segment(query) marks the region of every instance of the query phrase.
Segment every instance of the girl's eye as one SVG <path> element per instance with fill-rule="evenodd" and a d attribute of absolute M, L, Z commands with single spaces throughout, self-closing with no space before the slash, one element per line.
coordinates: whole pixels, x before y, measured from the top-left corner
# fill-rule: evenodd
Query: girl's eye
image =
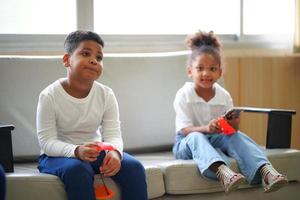
<path fill-rule="evenodd" d="M 218 69 L 215 67 L 211 67 L 211 71 L 214 72 Z"/>
<path fill-rule="evenodd" d="M 199 71 L 203 71 L 203 67 L 200 67 L 200 66 L 196 68 L 198 72 Z"/>

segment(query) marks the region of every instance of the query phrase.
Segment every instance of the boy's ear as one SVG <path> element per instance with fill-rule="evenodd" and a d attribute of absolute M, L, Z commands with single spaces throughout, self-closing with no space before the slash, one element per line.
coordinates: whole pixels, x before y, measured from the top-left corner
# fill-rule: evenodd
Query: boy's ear
<path fill-rule="evenodd" d="M 69 67 L 70 65 L 69 61 L 70 55 L 66 53 L 63 55 L 63 63 L 65 67 Z"/>
<path fill-rule="evenodd" d="M 187 73 L 189 78 L 192 78 L 192 68 L 193 67 L 189 66 L 187 68 Z"/>

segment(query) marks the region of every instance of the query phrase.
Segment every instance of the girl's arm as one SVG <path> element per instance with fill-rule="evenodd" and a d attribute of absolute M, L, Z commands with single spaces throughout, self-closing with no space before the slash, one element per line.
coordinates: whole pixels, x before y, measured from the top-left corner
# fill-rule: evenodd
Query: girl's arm
<path fill-rule="evenodd" d="M 192 132 L 200 132 L 205 134 L 209 134 L 218 133 L 222 132 L 221 128 L 218 123 L 217 121 L 219 121 L 216 119 L 214 119 L 210 121 L 208 125 L 202 126 L 192 126 L 186 127 L 182 129 L 181 128 L 181 132 L 185 135 L 187 135 Z"/>

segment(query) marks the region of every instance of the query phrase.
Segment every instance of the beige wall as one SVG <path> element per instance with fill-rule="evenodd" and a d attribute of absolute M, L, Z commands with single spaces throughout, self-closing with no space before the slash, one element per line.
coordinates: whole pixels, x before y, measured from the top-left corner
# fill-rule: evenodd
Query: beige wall
<path fill-rule="evenodd" d="M 246 106 L 270 108 L 295 109 L 297 114 L 293 116 L 292 135 L 292 147 L 300 149 L 300 67 L 300 56 L 295 55 L 275 56 L 231 56 L 225 58 L 226 62 L 226 71 L 224 75 L 225 86 L 232 95 L 236 106 Z M 266 129 L 267 115 L 261 114 L 243 113 L 242 116 L 240 129 L 245 132 L 256 141 L 260 144 L 265 144 L 266 140 Z"/>

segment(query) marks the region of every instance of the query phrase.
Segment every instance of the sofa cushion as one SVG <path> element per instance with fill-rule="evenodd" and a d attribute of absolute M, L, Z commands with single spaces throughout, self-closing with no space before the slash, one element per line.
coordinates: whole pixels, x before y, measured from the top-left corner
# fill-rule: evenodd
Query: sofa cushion
<path fill-rule="evenodd" d="M 35 163 L 28 163 L 24 164 L 15 164 L 15 173 L 6 173 L 7 179 L 7 200 L 20 199 L 26 199 L 63 200 L 67 199 L 63 184 L 58 177 L 49 174 L 39 173 L 38 169 L 36 168 L 37 164 Z M 165 192 L 162 172 L 161 172 L 160 168 L 154 165 L 145 165 L 146 174 L 148 190 L 148 195 L 149 199 L 151 199 L 162 196 Z M 120 191 L 116 183 L 109 178 L 105 178 L 105 182 L 116 194 L 112 200 L 120 199 Z M 94 184 L 97 185 L 102 183 L 99 175 L 95 175 L 95 179 Z"/>
<path fill-rule="evenodd" d="M 219 191 L 223 191 L 222 187 L 218 181 L 210 180 L 202 176 L 199 171 L 196 164 L 193 160 L 175 160 L 171 152 L 165 152 L 163 153 L 149 154 L 145 154 L 137 156 L 139 160 L 145 163 L 154 163 L 162 168 L 164 179 L 166 193 L 171 194 L 188 194 L 205 193 L 209 193 Z M 296 180 L 300 181 L 299 165 L 300 167 L 300 151 L 292 149 L 263 149 L 271 162 L 278 171 L 282 173 L 287 175 L 290 181 Z M 239 171 L 235 160 L 231 159 L 231 168 L 235 171 Z M 245 183 L 241 188 L 255 187 L 249 185 Z"/>

